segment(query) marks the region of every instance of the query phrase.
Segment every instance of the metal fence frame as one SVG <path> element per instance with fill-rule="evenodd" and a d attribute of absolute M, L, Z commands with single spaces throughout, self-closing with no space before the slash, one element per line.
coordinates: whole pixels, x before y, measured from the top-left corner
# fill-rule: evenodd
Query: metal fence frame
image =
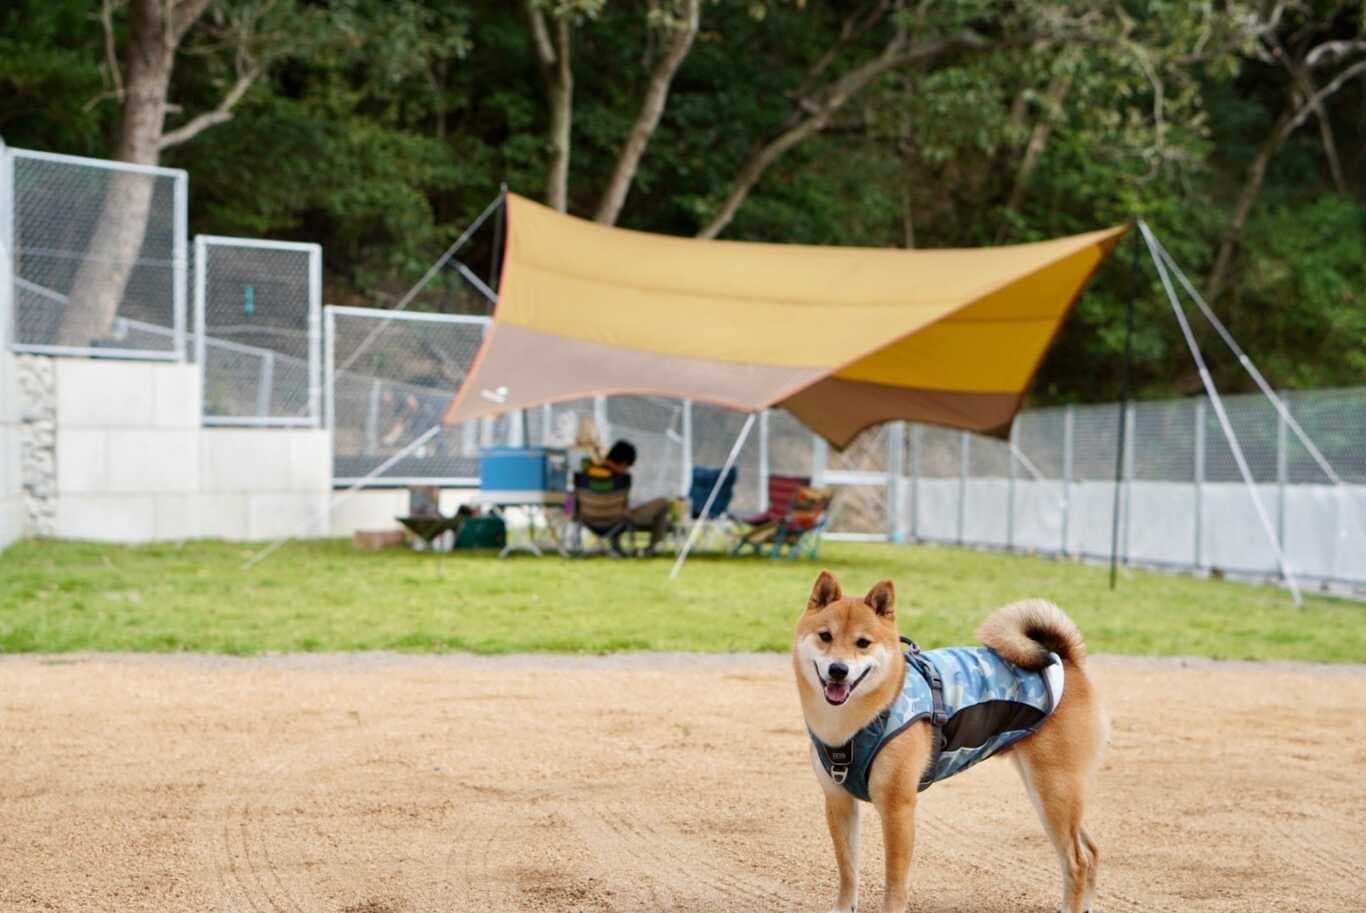
<path fill-rule="evenodd" d="M 324 416 L 323 425 L 331 437 L 335 435 L 337 366 L 336 361 L 336 320 L 337 316 L 354 317 L 386 322 L 395 321 L 479 325 L 487 329 L 493 318 L 477 315 L 456 315 L 331 305 L 323 307 L 323 316 L 325 356 L 323 360 Z M 383 476 L 368 483 L 375 487 L 399 487 L 413 485 L 433 485 L 447 487 L 478 487 L 478 476 L 439 477 L 435 476 L 407 477 Z M 348 487 L 364 481 L 365 477 L 333 477 L 333 487 Z M 333 465 L 335 465 L 335 444 L 328 449 L 333 452 Z M 376 381 L 395 382 L 377 377 Z"/>
<path fill-rule="evenodd" d="M 13 175 L 13 162 L 11 150 L 0 139 L 0 351 L 9 350 L 17 311 L 15 305 L 15 282 L 14 225 L 15 217 Z"/>
<path fill-rule="evenodd" d="M 0 142 L 0 245 L 5 248 L 6 267 L 0 270 L 0 285 L 4 286 L 0 299 L 0 319 L 7 325 L 0 333 L 0 342 L 7 342 L 13 351 L 49 355 L 118 359 L 185 362 L 187 356 L 186 337 L 186 294 L 188 263 L 188 173 L 184 170 L 8 147 Z M 15 237 L 17 205 L 14 189 L 14 161 L 18 158 L 172 178 L 174 199 L 172 291 L 173 350 L 167 351 L 68 346 L 26 343 L 18 341 L 15 324 L 18 312 L 14 288 L 18 277 L 17 266 L 18 254 Z"/>
<path fill-rule="evenodd" d="M 196 234 L 194 242 L 195 361 L 199 370 L 202 423 L 207 426 L 250 427 L 324 427 L 323 398 L 322 248 L 316 243 L 283 241 Z M 206 328 L 207 271 L 209 263 L 209 250 L 213 247 L 291 251 L 308 253 L 308 304 L 307 323 L 308 345 L 308 414 L 304 416 L 213 416 L 205 414 L 206 349 L 213 347 L 261 357 L 263 374 L 257 396 L 259 405 L 264 395 L 267 408 L 273 380 L 273 368 L 277 361 L 294 357 L 270 349 L 209 337 Z"/>

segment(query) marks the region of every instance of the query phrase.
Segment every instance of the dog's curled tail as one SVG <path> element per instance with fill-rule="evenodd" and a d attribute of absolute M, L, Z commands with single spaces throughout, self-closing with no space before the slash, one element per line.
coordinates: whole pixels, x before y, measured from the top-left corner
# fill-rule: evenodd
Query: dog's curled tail
<path fill-rule="evenodd" d="M 1030 599 L 1012 603 L 994 612 L 978 629 L 978 637 L 981 643 L 992 649 L 1009 662 L 1026 669 L 1036 670 L 1048 665 L 1050 651 L 1072 664 L 1081 664 L 1086 656 L 1086 647 L 1080 631 L 1073 621 L 1053 603 L 1042 599 Z"/>

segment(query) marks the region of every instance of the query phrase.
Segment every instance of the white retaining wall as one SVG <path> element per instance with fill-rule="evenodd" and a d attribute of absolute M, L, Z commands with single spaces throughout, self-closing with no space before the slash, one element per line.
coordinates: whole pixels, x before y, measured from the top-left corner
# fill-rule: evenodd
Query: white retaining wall
<path fill-rule="evenodd" d="M 23 535 L 25 510 L 20 459 L 21 439 L 16 359 L 0 345 L 0 549 L 4 548 Z"/>
<path fill-rule="evenodd" d="M 330 491 L 330 448 L 327 433 L 319 430 L 201 428 L 198 372 L 193 365 L 56 358 L 55 537 L 131 543 L 206 537 L 256 541 L 301 532 L 312 518 L 311 536 L 326 534 L 320 526 Z"/>

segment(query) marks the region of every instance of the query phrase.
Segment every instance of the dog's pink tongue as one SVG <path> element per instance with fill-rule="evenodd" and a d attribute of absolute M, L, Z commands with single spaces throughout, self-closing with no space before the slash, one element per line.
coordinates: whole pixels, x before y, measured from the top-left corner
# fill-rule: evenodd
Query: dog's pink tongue
<path fill-rule="evenodd" d="M 824 687 L 826 699 L 833 703 L 840 703 L 847 699 L 850 689 L 850 685 L 846 682 L 827 682 Z"/>

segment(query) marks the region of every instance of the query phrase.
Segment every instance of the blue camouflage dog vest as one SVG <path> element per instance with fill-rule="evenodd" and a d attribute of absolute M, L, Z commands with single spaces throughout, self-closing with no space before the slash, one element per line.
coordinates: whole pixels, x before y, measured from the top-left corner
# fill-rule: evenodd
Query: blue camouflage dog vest
<path fill-rule="evenodd" d="M 828 746 L 810 734 L 821 764 L 833 780 L 858 799 L 869 801 L 868 782 L 874 759 L 889 741 L 919 720 L 929 719 L 932 727 L 931 759 L 920 781 L 919 790 L 977 764 L 1037 730 L 1057 706 L 1063 690 L 1062 664 L 1055 653 L 1046 669 L 1032 672 L 1008 662 L 991 649 L 955 647 L 922 652 L 912 641 L 902 638 L 910 647 L 903 656 L 907 665 L 903 690 L 891 704 L 842 746 Z"/>

